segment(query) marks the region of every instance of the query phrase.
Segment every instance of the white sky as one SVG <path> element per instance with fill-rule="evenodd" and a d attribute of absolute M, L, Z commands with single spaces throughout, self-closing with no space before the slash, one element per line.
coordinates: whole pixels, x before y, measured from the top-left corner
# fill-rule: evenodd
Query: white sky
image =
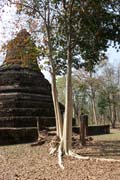
<path fill-rule="evenodd" d="M 113 64 L 115 66 L 117 66 L 120 62 L 120 51 L 118 52 L 116 52 L 116 49 L 111 47 L 110 46 L 107 53 L 108 59 L 109 57 L 109 62 Z"/>
<path fill-rule="evenodd" d="M 12 23 L 14 19 L 17 19 L 15 15 L 16 11 L 14 7 L 14 6 L 9 7 L 11 8 L 6 7 L 5 6 L 3 10 L 2 8 L 2 12 L 4 13 L 1 13 L 0 20 L 0 32 L 1 42 L 0 44 L 4 43 L 7 40 L 11 39 L 12 34 L 11 34 L 14 29 L 15 29 L 15 25 L 16 24 Z"/>
<path fill-rule="evenodd" d="M 16 31 L 16 28 L 18 33 L 20 29 L 24 28 L 27 24 L 25 20 L 23 19 L 25 18 L 23 14 L 23 16 L 16 16 L 16 10 L 14 6 L 15 5 L 11 5 L 11 7 L 6 6 L 1 10 L 0 8 L 0 50 L 2 46 L 2 45 L 11 39 L 13 39 L 15 35 Z M 0 65 L 4 60 L 4 56 L 1 52 L 0 55 Z"/>

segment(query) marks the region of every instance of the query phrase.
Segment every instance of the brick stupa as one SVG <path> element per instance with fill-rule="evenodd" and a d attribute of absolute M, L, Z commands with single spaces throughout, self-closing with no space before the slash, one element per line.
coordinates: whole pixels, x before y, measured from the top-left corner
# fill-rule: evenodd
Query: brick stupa
<path fill-rule="evenodd" d="M 35 129 L 37 125 L 37 119 L 40 125 L 40 129 L 51 126 L 55 126 L 54 110 L 51 92 L 51 86 L 49 82 L 45 79 L 43 74 L 40 71 L 37 64 L 37 57 L 39 54 L 39 52 L 33 41 L 31 39 L 30 35 L 27 31 L 23 29 L 17 34 L 16 38 L 12 40 L 8 43 L 6 57 L 3 63 L 0 68 L 0 142 L 1 144 L 6 142 L 11 143 L 26 142 L 37 139 L 37 133 Z"/>

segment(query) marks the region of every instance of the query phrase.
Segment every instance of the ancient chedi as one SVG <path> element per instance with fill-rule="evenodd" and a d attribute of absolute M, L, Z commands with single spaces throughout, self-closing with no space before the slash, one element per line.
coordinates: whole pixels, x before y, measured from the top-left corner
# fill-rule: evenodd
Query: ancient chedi
<path fill-rule="evenodd" d="M 51 86 L 49 82 L 45 79 L 43 74 L 40 71 L 37 64 L 37 58 L 39 54 L 39 51 L 32 40 L 29 33 L 24 29 L 17 34 L 16 38 L 10 41 L 7 46 L 7 52 L 5 60 L 0 68 L 0 140 L 2 137 L 3 141 L 5 137 L 4 135 L 5 133 L 1 131 L 4 130 L 7 132 L 7 129 L 14 128 L 19 130 L 19 137 L 20 135 L 20 128 L 23 135 L 22 128 L 36 127 L 38 119 L 40 126 L 41 130 L 42 128 L 55 125 L 54 111 L 52 98 L 51 91 Z M 29 138 L 34 138 L 34 135 L 28 134 Z M 20 141 L 18 136 L 16 139 Z M 23 136 L 22 138 L 23 141 Z"/>

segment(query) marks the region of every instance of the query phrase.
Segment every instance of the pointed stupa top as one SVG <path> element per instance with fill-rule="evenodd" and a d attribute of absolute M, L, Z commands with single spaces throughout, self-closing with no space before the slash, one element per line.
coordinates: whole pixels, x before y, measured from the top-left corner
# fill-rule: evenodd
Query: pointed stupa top
<path fill-rule="evenodd" d="M 20 65 L 22 67 L 26 67 L 34 69 L 34 70 L 38 70 L 37 58 L 39 55 L 39 51 L 35 44 L 30 35 L 26 30 L 27 29 L 22 29 L 13 40 L 9 41 L 7 45 L 7 51 L 5 61 L 2 63 L 5 64 L 11 65 L 15 64 Z"/>

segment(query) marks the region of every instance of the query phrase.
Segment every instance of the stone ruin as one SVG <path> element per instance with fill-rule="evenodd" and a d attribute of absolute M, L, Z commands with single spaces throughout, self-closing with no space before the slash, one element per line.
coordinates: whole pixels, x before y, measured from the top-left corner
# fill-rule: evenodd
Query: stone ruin
<path fill-rule="evenodd" d="M 39 121 L 39 125 L 40 129 L 44 129 L 46 127 L 55 126 L 55 117 L 53 104 L 51 92 L 51 86 L 49 82 L 45 79 L 43 74 L 40 71 L 37 64 L 37 56 L 40 54 L 31 38 L 30 35 L 26 30 L 22 30 L 17 34 L 16 38 L 9 42 L 7 48 L 7 52 L 6 57 L 3 63 L 0 68 L 0 144 L 11 143 L 17 143 L 33 141 L 37 139 L 37 121 Z"/>

